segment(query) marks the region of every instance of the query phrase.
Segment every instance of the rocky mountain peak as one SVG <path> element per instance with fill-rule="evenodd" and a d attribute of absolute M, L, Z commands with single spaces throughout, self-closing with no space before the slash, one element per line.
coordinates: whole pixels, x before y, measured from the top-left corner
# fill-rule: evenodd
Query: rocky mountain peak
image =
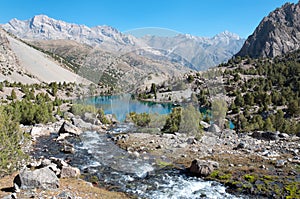
<path fill-rule="evenodd" d="M 249 36 L 242 48 L 236 56 L 244 56 L 248 55 L 253 58 L 264 57 L 273 57 L 287 53 L 296 50 L 300 48 L 300 2 L 296 4 L 288 3 L 284 4 L 281 8 L 278 8 L 272 12 L 260 22 L 259 26 L 255 30 L 253 34 Z"/>

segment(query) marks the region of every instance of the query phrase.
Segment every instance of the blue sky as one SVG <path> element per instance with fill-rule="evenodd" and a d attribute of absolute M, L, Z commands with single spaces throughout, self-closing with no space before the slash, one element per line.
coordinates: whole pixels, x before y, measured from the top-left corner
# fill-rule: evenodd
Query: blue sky
<path fill-rule="evenodd" d="M 271 11 L 287 2 L 297 3 L 297 0 L 196 0 L 2 0 L 0 10 L 0 24 L 8 22 L 11 18 L 28 19 L 37 14 L 44 14 L 50 17 L 74 23 L 83 24 L 88 26 L 105 25 L 112 26 L 123 32 L 137 28 L 150 27 L 158 27 L 175 30 L 181 33 L 185 33 L 200 36 L 213 36 L 225 30 L 236 33 L 245 38 L 251 34 L 264 16 L 268 15 Z"/>

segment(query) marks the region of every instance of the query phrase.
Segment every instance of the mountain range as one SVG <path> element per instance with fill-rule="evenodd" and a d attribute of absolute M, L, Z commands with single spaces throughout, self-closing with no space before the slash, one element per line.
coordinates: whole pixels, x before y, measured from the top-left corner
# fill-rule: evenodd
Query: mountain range
<path fill-rule="evenodd" d="M 141 38 L 137 38 L 131 35 L 125 34 L 110 26 L 98 26 L 90 28 L 84 25 L 75 24 L 53 19 L 45 15 L 37 15 L 30 19 L 22 21 L 23 20 L 13 19 L 1 27 L 20 38 L 28 40 L 72 40 L 95 47 L 99 47 L 101 50 L 116 54 L 124 54 L 134 52 L 137 54 L 156 60 L 166 60 L 179 63 L 194 70 L 205 70 L 210 67 L 214 66 L 226 61 L 239 51 L 245 40 L 241 38 L 237 35 L 226 31 L 210 38 L 193 36 L 186 34 L 180 34 L 174 37 L 169 37 L 147 36 Z"/>
<path fill-rule="evenodd" d="M 70 81 L 78 79 L 80 75 L 94 82 L 113 86 L 118 85 L 129 90 L 131 84 L 138 88 L 141 84 L 149 86 L 153 83 L 160 83 L 181 76 L 191 70 L 204 70 L 211 66 L 224 62 L 234 56 L 249 56 L 254 58 L 265 57 L 273 57 L 297 50 L 300 46 L 300 3 L 294 4 L 288 3 L 276 9 L 263 19 L 252 35 L 248 37 L 246 41 L 235 34 L 226 31 L 210 38 L 193 36 L 188 34 L 180 34 L 170 37 L 164 37 L 152 35 L 148 35 L 138 38 L 121 32 L 114 28 L 107 26 L 98 26 L 91 28 L 84 25 L 79 25 L 53 19 L 43 15 L 38 15 L 24 21 L 13 19 L 8 23 L 1 26 L 0 33 L 0 62 L 0 80 L 19 81 L 28 83 L 58 81 Z"/>

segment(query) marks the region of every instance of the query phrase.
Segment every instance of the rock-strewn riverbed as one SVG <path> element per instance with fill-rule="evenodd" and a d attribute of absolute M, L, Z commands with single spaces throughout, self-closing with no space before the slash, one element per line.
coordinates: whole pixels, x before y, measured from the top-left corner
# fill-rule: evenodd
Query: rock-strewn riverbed
<path fill-rule="evenodd" d="M 291 136 L 286 134 L 265 132 L 258 132 L 241 134 L 237 135 L 233 130 L 225 130 L 221 135 L 209 132 L 205 132 L 200 140 L 181 134 L 163 134 L 131 133 L 119 136 L 114 138 L 119 146 L 137 156 L 142 154 L 149 153 L 158 156 L 161 165 L 183 165 L 187 168 L 190 167 L 192 160 L 199 159 L 213 160 L 219 163 L 219 168 L 210 173 L 205 179 L 216 180 L 221 182 L 228 186 L 228 190 L 235 192 L 250 194 L 254 197 L 293 198 L 300 198 L 300 138 L 295 135 Z"/>

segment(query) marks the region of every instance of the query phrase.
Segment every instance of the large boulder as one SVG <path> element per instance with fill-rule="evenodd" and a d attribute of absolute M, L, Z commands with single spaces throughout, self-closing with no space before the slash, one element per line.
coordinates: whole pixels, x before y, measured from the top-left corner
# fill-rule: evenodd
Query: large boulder
<path fill-rule="evenodd" d="M 22 189 L 33 189 L 38 188 L 46 190 L 51 189 L 55 189 L 59 187 L 59 180 L 55 173 L 48 168 L 46 166 L 45 168 L 37 169 L 32 171 L 30 170 L 22 170 L 19 175 L 16 176 L 14 180 L 14 184 L 17 190 L 19 188 Z"/>
<path fill-rule="evenodd" d="M 193 160 L 189 169 L 190 173 L 196 176 L 203 177 L 205 177 L 211 174 L 212 171 L 214 171 L 214 169 L 219 167 L 219 164 L 217 162 L 213 161 L 205 160 L 200 160 L 196 159 L 194 160 Z"/>
<path fill-rule="evenodd" d="M 30 132 L 31 136 L 34 140 L 38 137 L 43 136 L 49 136 L 51 132 L 50 131 L 47 127 L 42 126 L 38 125 L 34 126 L 33 126 Z"/>
<path fill-rule="evenodd" d="M 59 130 L 59 134 L 61 134 L 68 133 L 72 135 L 76 135 L 79 136 L 82 132 L 82 130 L 77 127 L 69 122 L 67 121 L 65 121 L 62 125 L 60 129 Z"/>
<path fill-rule="evenodd" d="M 88 123 L 84 121 L 80 118 L 75 118 L 75 117 L 71 119 L 73 125 L 75 125 L 77 127 L 84 129 L 91 129 L 93 124 L 89 123 Z"/>
<path fill-rule="evenodd" d="M 98 120 L 95 114 L 86 112 L 82 117 L 82 119 L 86 122 L 97 125 L 100 125 L 101 123 L 99 119 Z"/>
<path fill-rule="evenodd" d="M 62 166 L 60 174 L 61 179 L 62 178 L 76 178 L 80 176 L 80 170 L 78 168 L 69 166 Z"/>

